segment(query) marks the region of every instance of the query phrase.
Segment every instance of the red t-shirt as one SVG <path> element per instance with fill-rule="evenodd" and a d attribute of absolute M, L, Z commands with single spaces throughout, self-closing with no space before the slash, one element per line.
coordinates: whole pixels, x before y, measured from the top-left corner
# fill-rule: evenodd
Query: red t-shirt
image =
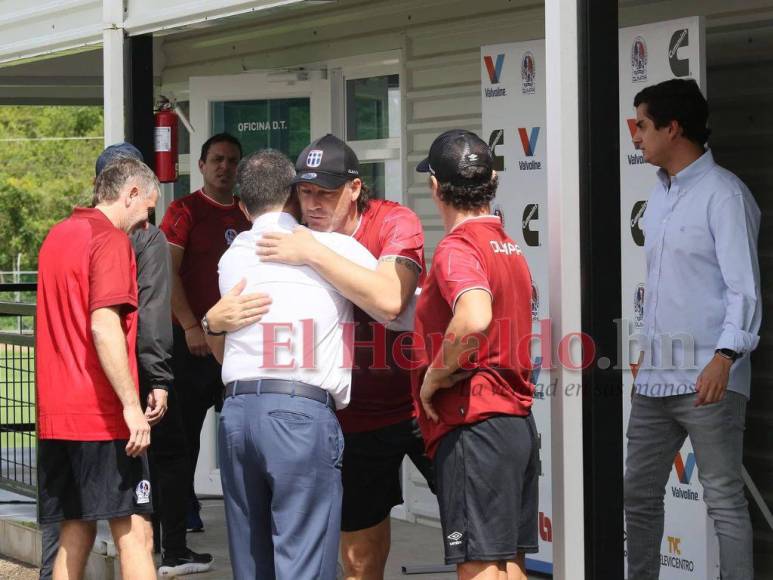
<path fill-rule="evenodd" d="M 530 271 L 520 249 L 506 234 L 498 217 L 486 216 L 463 222 L 442 239 L 435 252 L 431 268 L 417 303 L 416 322 L 417 344 L 420 366 L 413 374 L 413 390 L 420 424 L 429 455 L 434 456 L 437 444 L 443 435 L 460 425 L 478 422 L 495 415 L 526 416 L 531 410 L 534 388 L 530 381 L 530 361 L 529 338 L 532 326 L 530 301 L 532 289 Z M 493 319 L 487 333 L 488 340 L 481 342 L 473 376 L 451 388 L 438 391 L 432 399 L 440 419 L 438 424 L 427 418 L 419 399 L 420 385 L 427 368 L 439 352 L 457 300 L 464 292 L 473 289 L 483 289 L 491 294 Z"/>
<path fill-rule="evenodd" d="M 347 408 L 337 413 L 344 432 L 358 432 L 374 430 L 415 417 L 411 395 L 409 366 L 395 361 L 395 353 L 404 352 L 406 357 L 410 357 L 406 339 L 399 343 L 399 338 L 403 333 L 389 330 L 377 323 L 361 309 L 354 307 L 355 334 L 354 365 L 352 375 L 351 400 Z M 356 240 L 362 244 L 378 259 L 390 256 L 400 256 L 415 262 L 420 269 L 419 285 L 423 278 L 425 265 L 423 252 L 424 238 L 420 220 L 413 211 L 395 202 L 382 200 L 371 200 L 353 236 Z"/>
<path fill-rule="evenodd" d="M 137 385 L 137 365 L 135 351 L 137 328 L 137 290 L 135 258 L 128 236 L 113 225 L 99 209 L 76 208 L 71 216 L 53 227 L 44 241 L 39 254 L 37 304 L 36 359 L 38 417 L 38 432 L 41 439 L 96 441 L 128 439 L 129 433 L 123 418 L 122 405 L 103 371 L 95 348 L 91 330 L 91 312 L 106 307 L 120 307 L 130 370 Z"/>
<path fill-rule="evenodd" d="M 231 204 L 221 205 L 205 195 L 201 189 L 193 193 L 172 202 L 166 211 L 160 227 L 170 243 L 185 250 L 179 272 L 188 302 L 194 316 L 199 320 L 220 298 L 218 279 L 218 263 L 222 255 L 239 233 L 249 229 L 251 225 L 238 206 L 238 200 L 235 196 Z"/>

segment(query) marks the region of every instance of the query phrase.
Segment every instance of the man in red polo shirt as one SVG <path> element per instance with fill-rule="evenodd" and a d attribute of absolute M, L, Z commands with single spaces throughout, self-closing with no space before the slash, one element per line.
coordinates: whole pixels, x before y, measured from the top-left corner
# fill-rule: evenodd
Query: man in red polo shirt
<path fill-rule="evenodd" d="M 39 520 L 42 525 L 61 522 L 60 547 L 54 564 L 53 579 L 81 578 L 96 534 L 95 520 L 108 519 L 119 556 L 124 580 L 156 578 L 152 555 L 152 531 L 147 515 L 152 511 L 150 479 L 145 451 L 150 442 L 150 425 L 140 406 L 136 355 L 137 317 L 137 290 L 135 257 L 127 234 L 146 223 L 158 197 L 159 183 L 150 169 L 137 159 L 125 158 L 110 164 L 95 180 L 93 208 L 76 208 L 70 217 L 51 228 L 39 252 L 36 346 L 38 433 Z"/>
<path fill-rule="evenodd" d="M 234 194 L 236 171 L 242 152 L 240 142 L 230 134 L 222 133 L 209 138 L 202 146 L 199 164 L 204 183 L 201 189 L 171 203 L 166 212 L 160 227 L 168 239 L 172 263 L 172 300 L 174 349 L 172 363 L 189 451 L 190 471 L 179 475 L 181 488 L 189 494 L 188 531 L 203 531 L 193 484 L 194 474 L 199 454 L 201 430 L 208 408 L 222 403 L 221 367 L 213 357 L 207 345 L 201 323 L 203 316 L 220 298 L 218 283 L 218 261 L 238 234 L 250 228 L 250 224 L 238 207 L 238 201 Z"/>
<path fill-rule="evenodd" d="M 420 349 L 419 367 L 414 376 L 414 395 L 419 411 L 419 421 L 429 454 L 433 457 L 447 564 L 456 564 L 459 578 L 492 579 L 525 580 L 524 554 L 538 551 L 537 531 L 538 453 L 536 428 L 531 412 L 533 386 L 530 382 L 531 276 L 519 246 L 506 234 L 500 219 L 489 212 L 498 185 L 490 148 L 474 133 L 457 130 L 441 134 L 433 143 L 428 157 L 416 169 L 428 173 L 432 195 L 447 232 L 437 247 L 429 274 L 416 305 L 416 340 Z"/>
<path fill-rule="evenodd" d="M 411 302 L 424 269 L 423 245 L 424 239 L 420 220 L 413 211 L 394 202 L 368 198 L 368 191 L 359 177 L 359 162 L 352 149 L 334 135 L 327 135 L 310 144 L 297 158 L 295 183 L 304 221 L 311 229 L 351 235 L 368 249 L 379 261 L 375 272 L 358 266 L 317 242 L 307 229 L 301 228 L 292 234 L 265 234 L 259 243 L 262 260 L 310 265 L 359 308 L 355 308 L 354 353 L 351 402 L 338 416 L 345 436 L 341 549 L 346 579 L 382 578 L 390 546 L 390 510 L 403 502 L 399 469 L 405 456 L 409 457 L 431 484 L 431 469 L 415 419 L 410 387 L 410 374 L 401 351 L 400 332 L 391 330 L 379 322 L 394 321 Z"/>

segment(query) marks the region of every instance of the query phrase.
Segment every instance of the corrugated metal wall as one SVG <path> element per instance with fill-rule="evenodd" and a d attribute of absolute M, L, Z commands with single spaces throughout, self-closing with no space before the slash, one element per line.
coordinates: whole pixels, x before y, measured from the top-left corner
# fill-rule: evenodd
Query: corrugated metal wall
<path fill-rule="evenodd" d="M 773 75 L 773 22 L 763 21 L 747 25 L 709 29 L 707 34 L 708 90 L 713 134 L 710 141 L 718 162 L 737 174 L 750 188 L 762 210 L 762 225 L 759 244 L 763 297 L 763 320 L 760 345 L 753 356 L 753 375 L 751 401 L 748 407 L 744 462 L 750 475 L 763 494 L 768 505 L 773 505 L 773 356 L 773 326 L 769 322 L 773 317 L 773 180 Z M 754 527 L 755 569 L 757 579 L 773 578 L 773 532 L 750 497 L 750 508 Z"/>
<path fill-rule="evenodd" d="M 517 8 L 508 7 L 502 12 L 477 13 L 461 20 L 457 18 L 439 21 L 430 26 L 408 30 L 405 47 L 405 90 L 406 128 L 404 137 L 406 198 L 406 203 L 419 214 L 424 222 L 428 261 L 443 232 L 442 223 L 428 194 L 427 177 L 414 171 L 415 166 L 426 154 L 433 139 L 442 131 L 459 127 L 478 132 L 482 129 L 481 110 L 480 49 L 481 45 L 544 38 L 544 10 L 542 5 Z"/>

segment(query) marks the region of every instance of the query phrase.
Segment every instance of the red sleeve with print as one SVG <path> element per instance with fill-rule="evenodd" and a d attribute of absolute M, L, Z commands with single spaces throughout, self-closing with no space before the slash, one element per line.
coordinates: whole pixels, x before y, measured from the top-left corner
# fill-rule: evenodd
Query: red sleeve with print
<path fill-rule="evenodd" d="M 434 261 L 439 270 L 435 275 L 440 293 L 453 312 L 457 299 L 466 291 L 476 289 L 482 289 L 492 294 L 487 273 L 484 264 L 479 257 L 477 247 L 463 239 L 449 237 L 444 244 L 437 249 L 438 255 Z"/>
<path fill-rule="evenodd" d="M 412 260 L 423 272 L 424 268 L 424 259 L 423 255 L 424 237 L 421 223 L 417 215 L 409 209 L 400 205 L 395 205 L 383 218 L 379 232 L 379 243 L 381 251 L 377 258 L 388 256 L 399 256 Z"/>
<path fill-rule="evenodd" d="M 189 234 L 193 223 L 190 207 L 179 200 L 171 203 L 165 213 L 160 227 L 169 242 L 177 246 L 184 248 L 187 246 Z"/>

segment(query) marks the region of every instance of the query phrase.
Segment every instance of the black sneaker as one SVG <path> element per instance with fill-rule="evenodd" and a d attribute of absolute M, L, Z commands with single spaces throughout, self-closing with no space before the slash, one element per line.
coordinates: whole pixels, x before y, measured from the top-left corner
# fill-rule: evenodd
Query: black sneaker
<path fill-rule="evenodd" d="M 158 576 L 175 576 L 205 572 L 210 570 L 214 560 L 211 554 L 206 553 L 200 554 L 188 549 L 186 553 L 179 555 L 170 555 L 164 554 L 161 565 L 158 570 Z"/>

